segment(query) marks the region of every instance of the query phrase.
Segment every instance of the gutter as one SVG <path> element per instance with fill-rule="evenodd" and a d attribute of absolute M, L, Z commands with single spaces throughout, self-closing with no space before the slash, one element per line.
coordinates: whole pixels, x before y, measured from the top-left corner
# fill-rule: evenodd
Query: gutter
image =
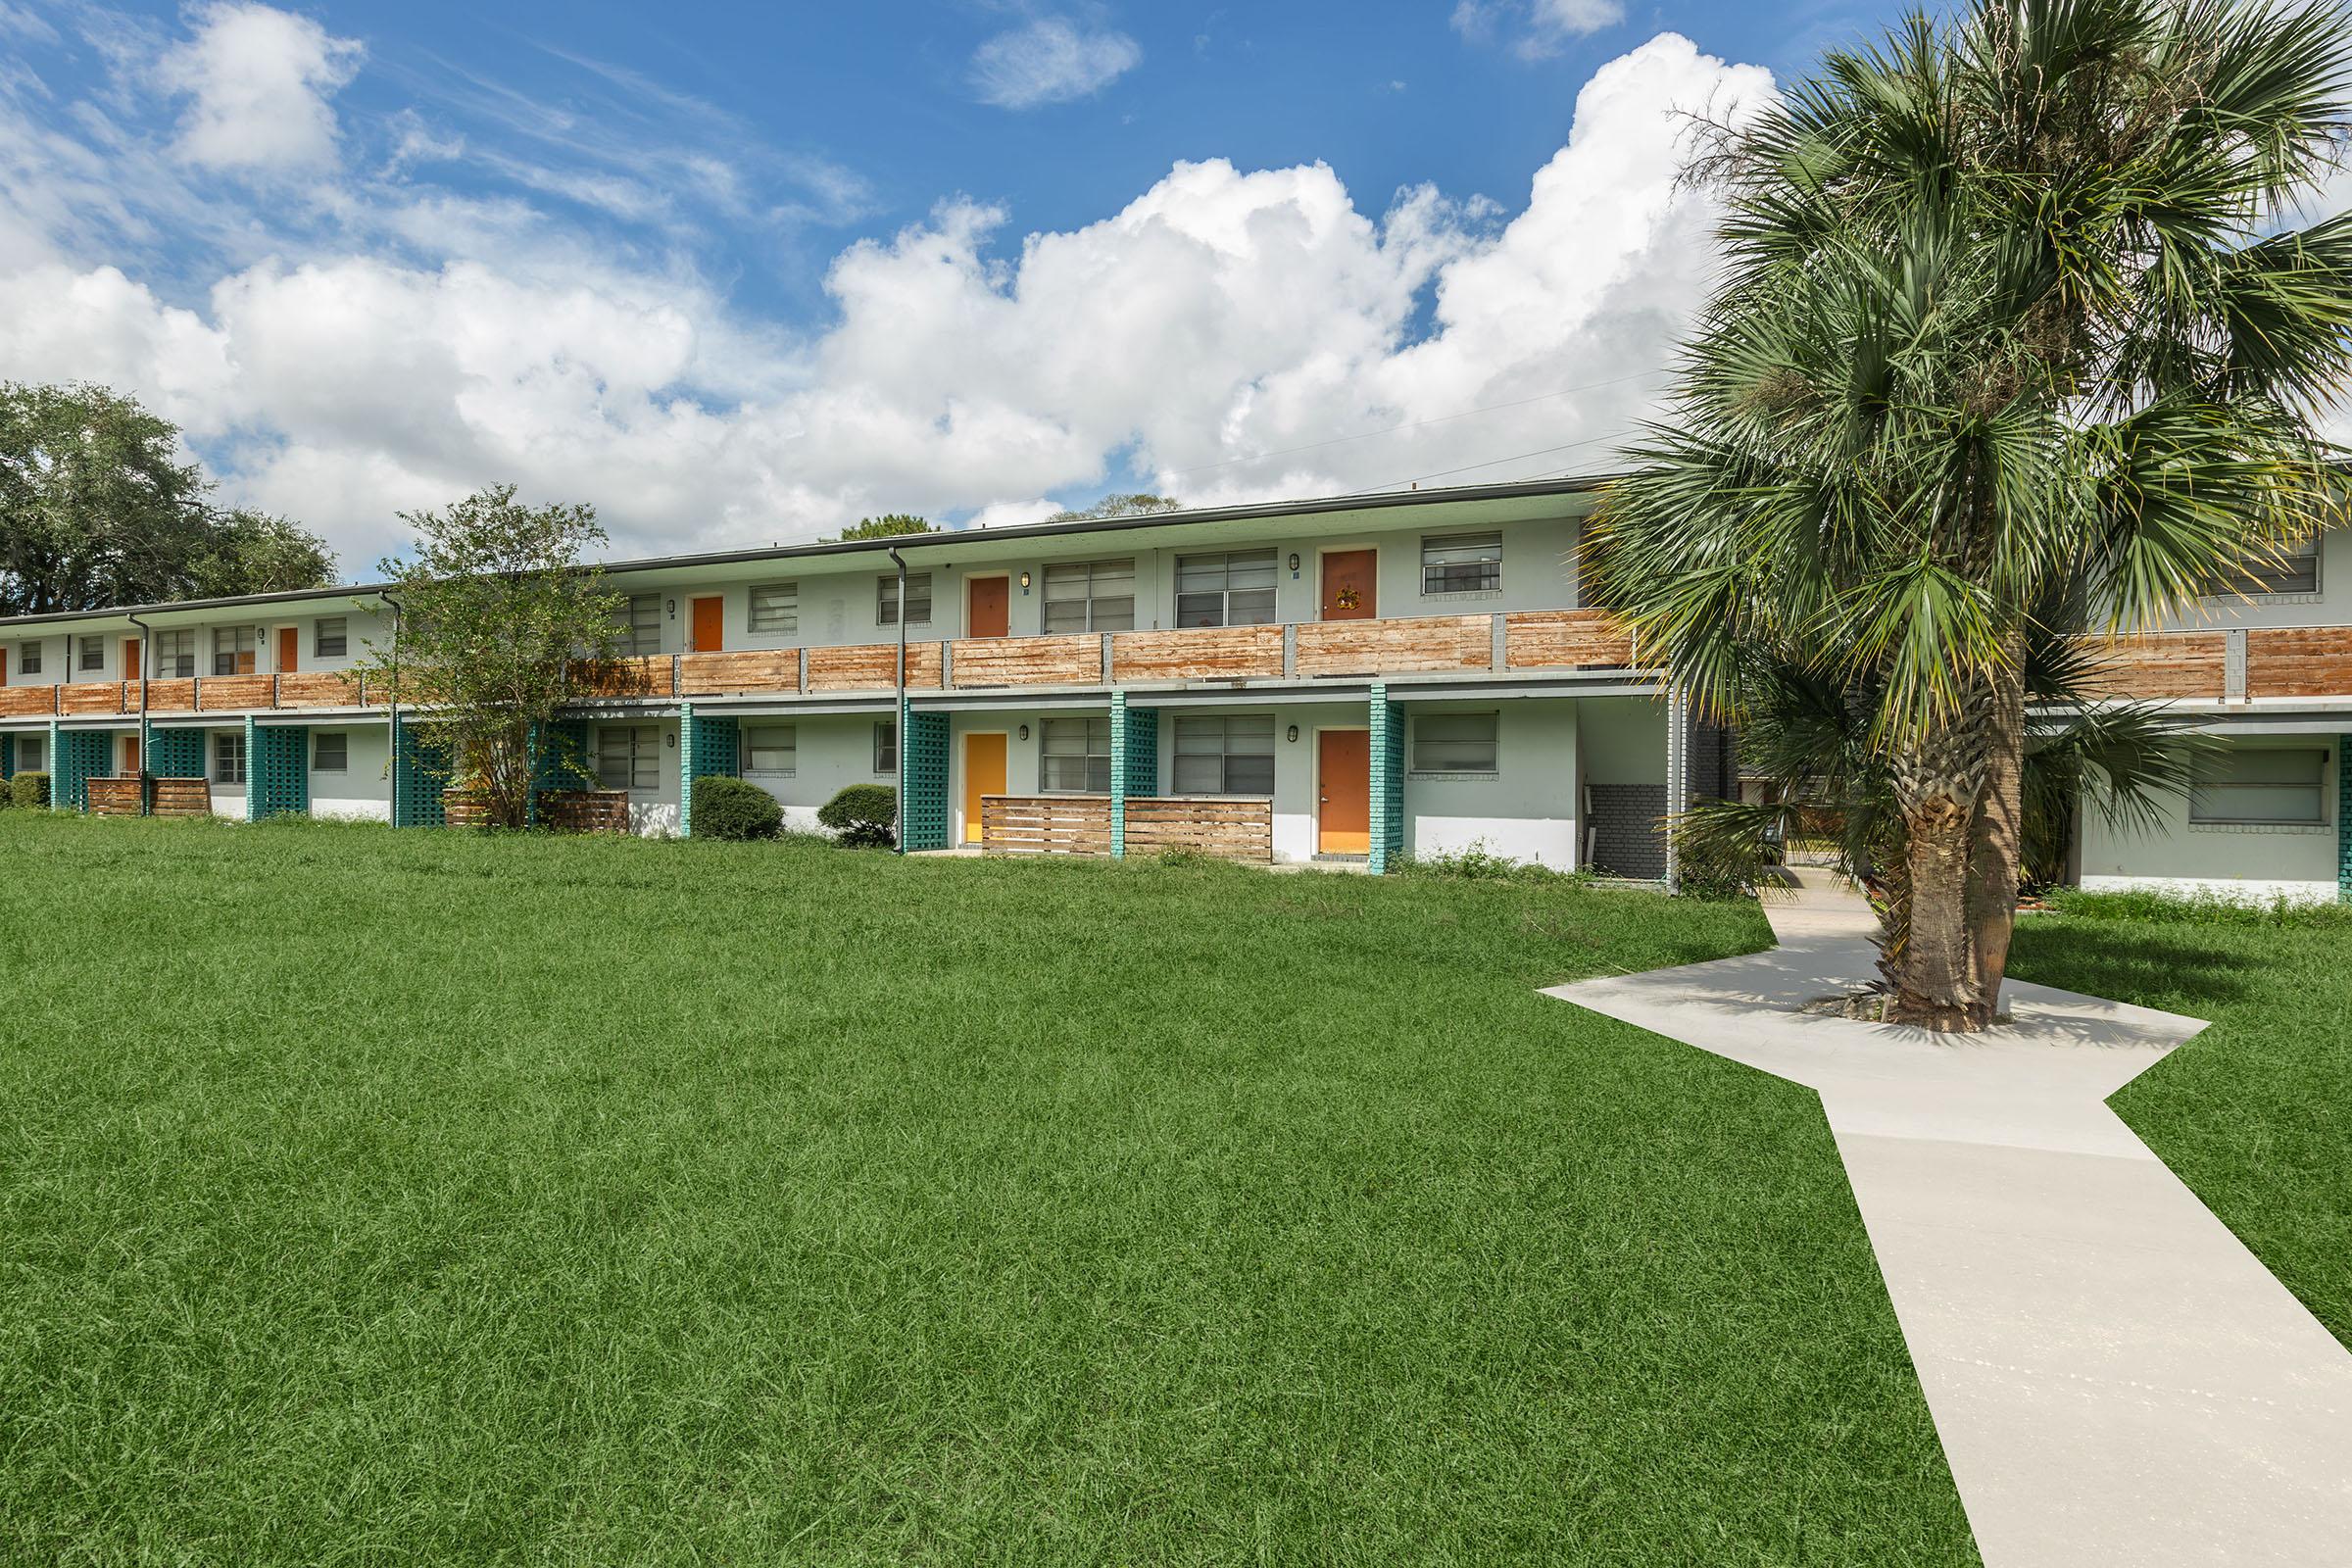
<path fill-rule="evenodd" d="M 139 764 L 136 776 L 141 815 L 149 815 L 147 782 L 150 772 L 149 677 L 153 657 L 153 631 L 136 613 L 126 612 L 125 618 L 140 629 L 141 664 L 138 673 L 140 688 L 139 726 Z"/>

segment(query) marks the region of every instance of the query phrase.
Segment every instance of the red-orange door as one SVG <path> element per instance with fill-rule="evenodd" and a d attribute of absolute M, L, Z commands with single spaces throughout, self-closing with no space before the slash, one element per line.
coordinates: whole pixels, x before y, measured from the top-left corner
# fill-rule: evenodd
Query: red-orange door
<path fill-rule="evenodd" d="M 971 638 L 1001 638 L 1009 634 L 1008 578 L 1002 576 L 971 579 L 969 586 L 970 601 L 967 635 Z"/>
<path fill-rule="evenodd" d="M 122 776 L 133 777 L 139 775 L 141 758 L 139 741 L 136 736 L 126 736 L 123 740 L 123 763 Z"/>
<path fill-rule="evenodd" d="M 1332 552 L 1321 556 L 1321 618 L 1325 620 L 1368 619 L 1377 617 L 1376 552 L 1369 550 Z"/>
<path fill-rule="evenodd" d="M 122 672 L 124 680 L 140 680 L 144 678 L 144 667 L 142 662 L 142 643 L 140 638 L 131 637 L 122 639 Z"/>
<path fill-rule="evenodd" d="M 298 668 L 298 655 L 299 639 L 298 628 L 289 626 L 277 629 L 277 644 L 276 670 L 280 673 L 296 672 Z"/>
<path fill-rule="evenodd" d="M 1318 812 L 1317 853 L 1346 856 L 1369 853 L 1369 735 L 1367 730 L 1326 730 L 1318 732 Z"/>
<path fill-rule="evenodd" d="M 0 687 L 8 684 L 8 673 L 7 651 L 4 647 L 0 647 Z"/>
<path fill-rule="evenodd" d="M 723 650 L 723 598 L 715 596 L 692 599 L 692 648 L 698 652 L 715 652 Z"/>

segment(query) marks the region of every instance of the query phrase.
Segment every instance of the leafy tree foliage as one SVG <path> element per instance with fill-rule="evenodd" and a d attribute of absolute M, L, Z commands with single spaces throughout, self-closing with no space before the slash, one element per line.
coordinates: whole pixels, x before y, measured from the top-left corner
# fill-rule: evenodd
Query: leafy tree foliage
<path fill-rule="evenodd" d="M 1061 511 L 1045 519 L 1050 522 L 1114 518 L 1178 511 L 1182 509 L 1181 501 L 1149 493 L 1108 494 L 1086 509 Z"/>
<path fill-rule="evenodd" d="M 1868 708 L 1864 734 L 1887 776 L 1899 841 L 1883 866 L 1885 970 L 1894 1017 L 1939 1029 L 1977 1030 L 1995 1017 L 2023 857 L 2029 660 L 2051 636 L 2152 625 L 2245 561 L 2308 536 L 2335 514 L 2331 446 L 2314 432 L 2352 369 L 2352 215 L 2297 230 L 2277 225 L 2333 171 L 2352 75 L 2352 26 L 2334 0 L 1979 0 L 1943 21 L 1914 14 L 1874 48 L 1830 53 L 1816 74 L 1740 123 L 1720 126 L 1695 172 L 1725 202 L 1723 280 L 1686 350 L 1672 420 L 1647 433 L 1633 475 L 1609 491 L 1592 537 L 1592 581 L 1703 700 L 1737 713 L 1740 672 L 1761 647 Z"/>
<path fill-rule="evenodd" d="M 570 698 L 574 664 L 611 659 L 626 601 L 584 557 L 607 538 L 588 505 L 524 506 L 512 484 L 488 488 L 447 509 L 400 514 L 417 533 L 413 555 L 383 562 L 380 568 L 400 612 L 396 635 L 388 646 L 370 645 L 365 666 L 371 683 L 383 680 L 423 741 L 455 760 L 446 779 L 475 794 L 493 826 L 523 827 L 540 762 L 533 749 Z M 594 782 L 582 758 L 547 759 L 564 784 Z"/>
<path fill-rule="evenodd" d="M 821 542 L 843 542 L 893 537 L 941 531 L 924 517 L 903 514 L 887 514 L 876 517 L 861 517 L 858 523 L 843 530 L 841 534 Z"/>
<path fill-rule="evenodd" d="M 0 384 L 0 614 L 63 612 L 108 606 L 328 586 L 336 577 L 334 558 L 321 540 L 286 519 L 248 512 L 218 512 L 205 502 L 211 485 L 195 465 L 181 462 L 178 430 L 129 398 L 95 385 L 58 386 Z"/>

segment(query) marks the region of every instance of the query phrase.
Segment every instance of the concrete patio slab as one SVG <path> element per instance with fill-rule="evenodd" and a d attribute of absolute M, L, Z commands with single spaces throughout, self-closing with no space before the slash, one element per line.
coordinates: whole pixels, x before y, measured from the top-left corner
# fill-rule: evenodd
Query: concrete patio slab
<path fill-rule="evenodd" d="M 2016 982 L 2004 990 L 2011 1023 L 1966 1040 L 1800 1010 L 1875 973 L 1868 906 L 1819 869 L 1765 906 L 1781 946 L 1762 955 L 1556 987 L 1546 993 L 1818 1091 L 1984 1561 L 1992 1567 L 2352 1563 L 2352 1356 L 2104 1103 L 2105 1098 L 2204 1027 L 2197 1019 Z"/>

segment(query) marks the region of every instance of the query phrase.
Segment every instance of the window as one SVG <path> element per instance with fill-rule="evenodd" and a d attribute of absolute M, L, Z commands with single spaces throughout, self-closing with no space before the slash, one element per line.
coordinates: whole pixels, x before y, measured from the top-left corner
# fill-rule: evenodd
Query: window
<path fill-rule="evenodd" d="M 908 573 L 906 578 L 907 625 L 929 625 L 931 617 L 931 578 L 928 572 Z M 878 578 L 877 625 L 898 625 L 898 582 L 894 574 Z"/>
<path fill-rule="evenodd" d="M 246 764 L 245 736 L 240 732 L 219 732 L 213 736 L 213 782 L 241 785 L 246 782 Z"/>
<path fill-rule="evenodd" d="M 159 678 L 188 678 L 196 673 L 196 639 L 193 630 L 158 631 L 154 637 L 154 671 Z"/>
<path fill-rule="evenodd" d="M 348 654 L 348 631 L 347 616 L 319 617 L 315 623 L 314 656 L 321 658 L 342 658 Z"/>
<path fill-rule="evenodd" d="M 877 774 L 895 775 L 898 767 L 897 738 L 895 721 L 882 721 L 873 726 L 873 771 Z"/>
<path fill-rule="evenodd" d="M 662 637 L 662 600 L 660 595 L 631 595 L 622 610 L 616 629 L 618 653 L 631 656 L 649 656 L 661 653 Z"/>
<path fill-rule="evenodd" d="M 2290 825 L 2317 826 L 2325 821 L 2323 790 L 2327 754 L 2323 749 L 2242 748 L 2198 760 L 2189 798 L 2189 820 L 2194 823 Z"/>
<path fill-rule="evenodd" d="M 230 628 L 216 628 L 213 635 L 213 675 L 252 674 L 255 669 L 256 639 L 253 628 L 241 626 Z"/>
<path fill-rule="evenodd" d="M 313 770 L 322 772 L 344 772 L 348 770 L 348 734 L 341 732 L 318 732 L 313 737 Z"/>
<path fill-rule="evenodd" d="M 1041 785 L 1046 792 L 1107 795 L 1110 791 L 1111 763 L 1108 716 L 1098 718 L 1047 718 L 1042 725 Z"/>
<path fill-rule="evenodd" d="M 750 611 L 749 629 L 752 634 L 797 636 L 798 582 L 753 586 L 750 590 L 749 601 Z"/>
<path fill-rule="evenodd" d="M 1174 789 L 1179 794 L 1272 795 L 1274 784 L 1274 717 L 1270 714 L 1211 716 L 1179 715 L 1175 722 Z"/>
<path fill-rule="evenodd" d="M 1424 538 L 1422 544 L 1423 594 L 1498 593 L 1501 586 L 1502 544 L 1499 532 Z"/>
<path fill-rule="evenodd" d="M 2276 559 L 2268 559 L 2260 554 L 2241 562 L 2236 568 L 2225 573 L 2211 597 L 2259 597 L 2275 595 L 2316 595 L 2320 590 L 2319 536 L 2281 550 Z"/>
<path fill-rule="evenodd" d="M 797 765 L 797 727 L 792 725 L 748 725 L 743 732 L 745 772 L 753 774 L 794 775 Z"/>
<path fill-rule="evenodd" d="M 34 735 L 20 735 L 16 741 L 16 754 L 15 766 L 18 771 L 35 772 L 44 771 L 45 754 L 45 737 Z"/>
<path fill-rule="evenodd" d="M 20 647 L 19 669 L 21 673 L 40 673 L 43 668 L 43 644 L 36 640 L 23 643 Z"/>
<path fill-rule="evenodd" d="M 607 726 L 601 727 L 598 737 L 597 769 L 600 787 L 610 790 L 654 791 L 661 787 L 662 737 L 658 726 Z"/>
<path fill-rule="evenodd" d="M 1178 557 L 1177 565 L 1177 625 L 1186 628 L 1271 624 L 1276 620 L 1277 553 L 1271 549 Z"/>
<path fill-rule="evenodd" d="M 1414 717 L 1411 770 L 1420 773 L 1496 773 L 1498 714 L 1492 712 L 1471 713 L 1428 713 Z"/>
<path fill-rule="evenodd" d="M 1134 563 L 1132 559 L 1054 564 L 1045 568 L 1043 629 L 1047 634 L 1124 630 L 1134 628 Z"/>
<path fill-rule="evenodd" d="M 83 636 L 78 639 L 77 670 L 84 672 L 103 671 L 105 664 L 105 639 L 101 636 Z"/>

